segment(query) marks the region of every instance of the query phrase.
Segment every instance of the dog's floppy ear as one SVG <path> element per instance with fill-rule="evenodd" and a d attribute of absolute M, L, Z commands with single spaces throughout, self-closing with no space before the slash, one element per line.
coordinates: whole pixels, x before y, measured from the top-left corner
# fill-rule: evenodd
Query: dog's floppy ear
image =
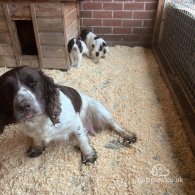
<path fill-rule="evenodd" d="M 107 45 L 104 41 L 102 44 L 103 47 L 106 47 Z"/>
<path fill-rule="evenodd" d="M 71 39 L 68 43 L 68 52 L 71 53 L 72 48 L 74 44 L 74 39 Z"/>
<path fill-rule="evenodd" d="M 11 124 L 15 122 L 13 115 L 13 107 L 9 104 L 8 104 L 3 95 L 4 92 L 2 87 L 0 83 L 0 134 L 2 134 L 6 125 Z M 1 79 L 0 81 L 1 83 Z"/>
<path fill-rule="evenodd" d="M 3 112 L 5 112 L 3 104 L 1 97 L 0 98 L 0 134 L 2 134 L 4 130 L 5 126 L 6 113 Z"/>
<path fill-rule="evenodd" d="M 47 115 L 51 120 L 53 123 L 54 124 L 59 123 L 59 115 L 61 111 L 61 107 L 59 99 L 59 92 L 52 78 L 46 75 L 40 70 L 39 72 L 43 80 L 44 86 L 44 90 L 45 106 L 45 110 Z"/>
<path fill-rule="evenodd" d="M 83 52 L 83 48 L 82 44 L 80 40 L 78 40 L 78 47 L 81 54 Z"/>

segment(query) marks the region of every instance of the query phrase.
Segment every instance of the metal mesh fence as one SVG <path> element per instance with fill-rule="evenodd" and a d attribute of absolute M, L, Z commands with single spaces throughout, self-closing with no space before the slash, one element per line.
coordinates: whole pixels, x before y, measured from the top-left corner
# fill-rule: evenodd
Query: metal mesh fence
<path fill-rule="evenodd" d="M 161 41 L 160 42 L 159 47 L 161 51 L 168 63 L 174 73 L 174 76 L 178 79 L 192 106 L 195 110 L 195 0 L 191 1 L 173 0 L 168 2 L 165 12 L 166 12 L 164 29 Z"/>

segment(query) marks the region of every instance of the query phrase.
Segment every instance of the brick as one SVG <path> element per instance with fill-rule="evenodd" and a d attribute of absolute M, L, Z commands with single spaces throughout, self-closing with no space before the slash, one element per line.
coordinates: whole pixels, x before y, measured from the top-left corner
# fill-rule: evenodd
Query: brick
<path fill-rule="evenodd" d="M 123 4 L 121 3 L 103 3 L 103 10 L 122 10 L 123 6 Z"/>
<path fill-rule="evenodd" d="M 153 30 L 153 28 L 133 28 L 133 34 L 152 34 Z"/>
<path fill-rule="evenodd" d="M 154 19 L 156 14 L 156 12 L 152 11 L 135 11 L 133 17 L 135 19 Z"/>
<path fill-rule="evenodd" d="M 102 26 L 102 20 L 100 19 L 83 19 L 83 26 Z"/>
<path fill-rule="evenodd" d="M 140 46 L 140 47 L 151 48 L 151 43 L 149 42 L 150 43 L 146 42 L 147 43 L 143 42 L 122 42 L 123 45 L 131 47 Z"/>
<path fill-rule="evenodd" d="M 112 11 L 94 11 L 93 14 L 93 18 L 112 18 Z"/>
<path fill-rule="evenodd" d="M 102 3 L 101 3 L 87 2 L 82 4 L 83 10 L 102 10 Z"/>
<path fill-rule="evenodd" d="M 92 11 L 80 11 L 80 18 L 92 18 Z"/>
<path fill-rule="evenodd" d="M 134 3 L 124 3 L 124 10 L 143 10 L 144 8 L 144 3 L 136 3 L 132 2 Z"/>
<path fill-rule="evenodd" d="M 93 32 L 93 28 L 91 27 L 86 26 L 88 27 L 84 26 L 83 26 L 79 29 L 82 30 L 80 31 L 88 29 L 89 31 Z"/>
<path fill-rule="evenodd" d="M 134 0 L 113 0 L 113 2 L 134 2 Z"/>
<path fill-rule="evenodd" d="M 122 39 L 122 35 L 103 35 L 101 36 L 104 40 L 105 38 L 105 41 L 121 41 Z"/>
<path fill-rule="evenodd" d="M 113 34 L 131 34 L 132 28 L 113 28 Z"/>
<path fill-rule="evenodd" d="M 142 27 L 142 20 L 123 20 L 123 27 Z"/>
<path fill-rule="evenodd" d="M 131 11 L 114 11 L 113 14 L 113 18 L 130 18 L 128 19 L 132 18 L 132 16 L 133 12 Z"/>
<path fill-rule="evenodd" d="M 121 26 L 122 24 L 122 20 L 106 19 L 104 19 L 103 22 L 103 26 Z"/>
<path fill-rule="evenodd" d="M 157 2 L 155 2 L 147 3 L 149 2 L 145 3 L 145 10 L 157 10 Z"/>
<path fill-rule="evenodd" d="M 112 27 L 94 27 L 94 30 L 93 30 L 95 34 L 112 34 Z"/>
<path fill-rule="evenodd" d="M 103 0 L 103 2 L 112 2 L 112 0 Z M 99 2 L 101 0 L 90 0 L 93 2 Z M 119 0 L 119 1 L 120 1 L 121 0 Z"/>
<path fill-rule="evenodd" d="M 128 42 L 151 42 L 152 39 L 152 35 L 122 35 L 122 40 Z"/>
<path fill-rule="evenodd" d="M 133 0 L 136 2 L 156 2 L 158 0 Z"/>
<path fill-rule="evenodd" d="M 143 25 L 143 27 L 154 27 L 154 20 L 144 20 Z"/>

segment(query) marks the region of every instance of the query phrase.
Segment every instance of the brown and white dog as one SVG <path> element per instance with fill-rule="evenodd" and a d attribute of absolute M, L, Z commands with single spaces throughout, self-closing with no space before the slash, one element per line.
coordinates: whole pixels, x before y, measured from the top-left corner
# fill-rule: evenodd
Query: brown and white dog
<path fill-rule="evenodd" d="M 88 52 L 89 52 L 87 47 L 85 43 L 82 41 L 78 39 L 74 38 L 72 38 L 68 43 L 68 51 L 69 53 L 71 66 L 76 67 L 80 67 L 80 66 L 82 62 L 82 56 L 84 55 L 88 56 Z"/>
<path fill-rule="evenodd" d="M 114 120 L 110 112 L 100 103 L 94 99 L 82 93 L 78 92 L 72 88 L 55 84 L 52 78 L 47 76 L 40 70 L 31 68 L 27 66 L 21 66 L 8 71 L 0 77 L 0 131 L 3 132 L 5 125 L 16 123 L 24 124 L 24 133 L 28 135 L 33 139 L 33 143 L 27 151 L 27 157 L 37 157 L 42 153 L 48 143 L 53 140 L 60 139 L 67 140 L 72 137 L 76 140 L 82 153 L 82 160 L 84 163 L 93 162 L 96 160 L 97 156 L 95 151 L 89 143 L 87 134 L 96 132 L 99 129 L 104 129 L 109 128 L 115 130 L 124 140 L 124 144 L 130 144 L 135 142 L 136 138 L 135 134 L 127 132 L 118 125 Z"/>

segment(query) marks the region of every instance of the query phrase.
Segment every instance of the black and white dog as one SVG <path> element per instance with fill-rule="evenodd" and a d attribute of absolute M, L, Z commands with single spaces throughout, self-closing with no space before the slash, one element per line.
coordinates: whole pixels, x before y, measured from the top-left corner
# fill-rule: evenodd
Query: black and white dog
<path fill-rule="evenodd" d="M 68 140 L 70 138 L 75 138 L 82 153 L 82 160 L 84 163 L 93 162 L 96 160 L 97 156 L 95 151 L 89 142 L 87 134 L 97 132 L 97 130 L 109 128 L 117 132 L 123 139 L 125 144 L 130 144 L 136 142 L 136 137 L 134 133 L 130 133 L 121 128 L 114 120 L 110 112 L 100 103 L 96 100 L 82 93 L 78 92 L 72 88 L 55 84 L 52 78 L 47 76 L 40 70 L 34 69 L 27 66 L 21 66 L 8 71 L 0 77 L 0 132 L 3 132 L 5 125 L 16 123 L 20 123 L 23 127 L 23 132 L 33 139 L 33 143 L 27 151 L 27 157 L 36 157 L 40 155 L 50 141 L 58 139 Z"/>
<path fill-rule="evenodd" d="M 82 62 L 82 55 L 88 55 L 88 49 L 85 43 L 82 41 L 78 39 L 74 38 L 72 38 L 68 43 L 68 47 L 69 57 L 70 55 L 71 66 L 76 67 L 80 67 L 80 66 Z"/>
<path fill-rule="evenodd" d="M 91 56 L 95 56 L 95 62 L 98 63 L 100 58 L 101 53 L 103 58 L 104 58 L 108 52 L 108 48 L 106 42 L 101 38 L 97 36 L 93 33 L 88 30 L 83 30 L 80 35 L 82 40 L 85 41 L 86 44 L 89 50 L 89 55 Z"/>

